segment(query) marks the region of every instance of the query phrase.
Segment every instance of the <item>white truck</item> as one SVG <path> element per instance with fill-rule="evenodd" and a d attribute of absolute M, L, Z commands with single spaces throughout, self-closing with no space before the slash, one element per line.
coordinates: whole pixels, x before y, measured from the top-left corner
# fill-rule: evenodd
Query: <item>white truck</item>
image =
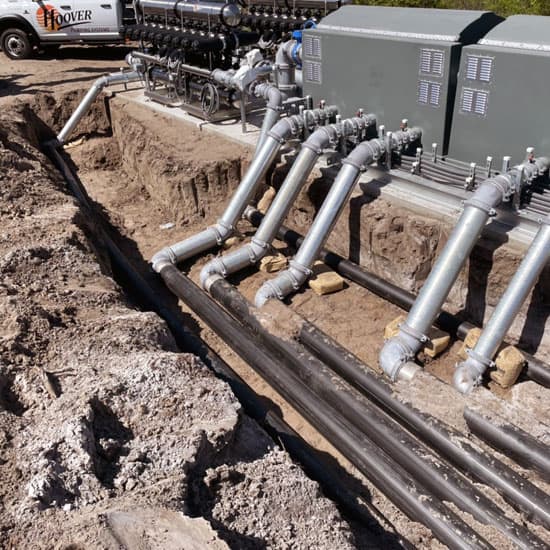
<path fill-rule="evenodd" d="M 127 0 L 0 0 L 0 48 L 10 59 L 24 59 L 30 57 L 36 49 L 44 49 L 70 43 L 114 43 L 123 41 L 120 28 L 125 24 L 132 22 L 134 15 L 132 2 Z"/>

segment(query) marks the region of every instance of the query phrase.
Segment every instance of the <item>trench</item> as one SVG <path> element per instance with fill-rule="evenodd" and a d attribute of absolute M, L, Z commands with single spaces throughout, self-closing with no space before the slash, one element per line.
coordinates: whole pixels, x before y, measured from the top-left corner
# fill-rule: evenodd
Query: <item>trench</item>
<path fill-rule="evenodd" d="M 190 311 L 176 301 L 149 267 L 147 260 L 164 245 L 181 239 L 214 222 L 237 185 L 250 157 L 250 152 L 232 143 L 225 143 L 200 135 L 192 128 L 171 127 L 168 120 L 119 99 L 109 102 L 108 116 L 110 127 L 92 131 L 93 138 L 76 143 L 67 150 L 74 168 L 96 206 L 108 220 L 121 250 L 150 285 L 170 303 L 171 310 L 181 318 L 182 322 L 234 368 L 257 393 L 275 404 L 282 412 L 284 419 L 300 433 L 314 448 L 333 457 L 355 476 L 354 468 L 295 411 L 226 347 L 221 340 Z M 313 322 L 368 364 L 374 365 L 382 342 L 383 327 L 403 311 L 358 286 L 348 282 L 343 292 L 319 297 L 306 288 L 288 302 L 291 308 Z M 387 215 L 378 214 L 376 227 L 368 233 L 369 245 L 374 252 L 369 260 L 380 274 L 389 273 L 391 259 L 402 266 L 392 277 L 396 283 L 405 281 L 411 290 L 420 284 L 444 238 L 444 228 L 417 221 L 409 212 L 393 207 Z M 321 172 L 312 178 L 287 221 L 290 226 L 303 232 L 315 214 L 328 183 Z M 361 260 L 364 237 L 355 225 L 360 224 L 363 214 L 362 209 L 372 207 L 371 200 L 356 197 L 345 220 L 347 239 L 336 236 L 335 249 L 351 254 L 354 249 Z M 269 277 L 252 269 L 230 280 L 250 301 L 259 286 Z M 454 354 L 461 343 L 455 342 L 449 353 L 427 364 L 427 371 L 449 383 L 455 361 Z M 208 254 L 181 267 L 196 281 L 201 268 L 214 255 Z M 289 165 L 282 162 L 269 177 L 269 183 L 277 187 Z M 241 235 L 232 241 L 232 247 L 253 233 L 252 227 L 244 221 L 239 229 Z M 412 232 L 418 260 L 410 262 L 410 243 L 402 243 Z M 367 502 L 376 510 L 379 500 L 370 487 L 365 493 Z M 487 266 L 477 266 L 475 256 L 466 279 L 471 280 L 476 269 L 486 271 Z M 285 243 L 277 242 L 274 249 L 283 254 L 291 254 L 292 250 Z M 379 518 L 384 523 L 385 503 L 380 503 Z M 487 256 L 482 246 L 478 253 L 481 259 Z M 368 487 L 363 479 L 352 482 Z M 403 247 L 409 249 L 409 257 L 404 256 Z M 506 398 L 508 393 L 499 391 L 500 396 Z M 421 245 L 422 238 L 430 244 Z"/>

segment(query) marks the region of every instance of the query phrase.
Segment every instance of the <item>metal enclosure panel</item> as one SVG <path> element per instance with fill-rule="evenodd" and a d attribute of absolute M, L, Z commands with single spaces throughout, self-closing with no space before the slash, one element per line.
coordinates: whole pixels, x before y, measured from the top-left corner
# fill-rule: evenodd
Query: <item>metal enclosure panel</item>
<path fill-rule="evenodd" d="M 343 117 L 353 116 L 359 108 L 376 115 L 379 124 L 384 124 L 389 131 L 398 129 L 403 118 L 409 118 L 410 124 L 423 127 L 423 144 L 437 142 L 441 150 L 446 144 L 445 127 L 449 92 L 450 64 L 457 64 L 459 51 L 456 44 L 421 41 L 412 42 L 401 40 L 369 37 L 352 34 L 340 35 L 319 30 L 307 32 L 312 36 L 320 38 L 322 58 L 305 57 L 303 79 L 304 93 L 312 96 L 315 102 L 324 99 L 329 104 L 338 104 Z M 422 60 L 431 55 L 438 61 L 423 65 L 429 70 L 422 72 Z"/>
<path fill-rule="evenodd" d="M 449 156 L 462 160 L 483 163 L 488 155 L 493 157 L 495 167 L 499 167 L 503 156 L 512 156 L 512 164 L 524 161 L 526 147 L 535 146 L 537 155 L 550 156 L 550 110 L 548 106 L 548 91 L 550 87 L 550 52 L 513 49 L 479 45 L 464 48 L 458 85 L 449 152 Z M 485 63 L 487 68 L 491 64 L 491 69 L 486 73 L 488 80 L 481 79 L 479 71 L 474 77 L 473 58 L 492 60 Z M 524 37 L 528 38 L 527 28 Z"/>
<path fill-rule="evenodd" d="M 423 143 L 426 148 L 437 142 L 439 153 L 447 151 L 455 94 L 456 75 L 458 71 L 462 41 L 477 40 L 502 19 L 489 12 L 477 12 L 376 7 L 372 6 L 346 6 L 323 19 L 318 28 L 305 30 L 303 34 L 303 93 L 312 96 L 314 102 L 325 100 L 340 107 L 343 117 L 353 116 L 359 108 L 377 115 L 378 122 L 393 130 L 398 129 L 403 118 L 409 119 L 410 124 L 420 126 L 423 131 Z"/>

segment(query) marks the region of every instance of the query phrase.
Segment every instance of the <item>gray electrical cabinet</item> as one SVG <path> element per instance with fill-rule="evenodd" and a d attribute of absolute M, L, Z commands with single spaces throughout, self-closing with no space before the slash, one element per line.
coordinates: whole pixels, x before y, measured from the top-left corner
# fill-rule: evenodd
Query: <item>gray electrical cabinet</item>
<path fill-rule="evenodd" d="M 524 161 L 526 147 L 535 146 L 537 155 L 550 157 L 550 112 L 548 95 L 550 91 L 550 17 L 517 15 L 510 17 L 497 26 L 475 45 L 464 48 L 459 76 L 450 143 L 449 156 L 465 161 L 484 162 L 488 155 L 493 157 L 497 169 L 503 156 L 512 156 L 512 164 Z"/>
<path fill-rule="evenodd" d="M 339 106 L 344 117 L 353 116 L 359 108 L 376 115 L 379 124 L 384 124 L 388 130 L 398 129 L 403 118 L 408 118 L 411 125 L 423 127 L 423 144 L 438 143 L 438 152 L 447 151 L 456 87 L 456 75 L 458 71 L 462 46 L 476 42 L 503 19 L 491 12 L 425 9 L 394 8 L 371 6 L 345 6 L 323 19 L 317 27 L 303 31 L 302 51 L 304 95 L 311 95 L 315 102 L 322 100 Z"/>

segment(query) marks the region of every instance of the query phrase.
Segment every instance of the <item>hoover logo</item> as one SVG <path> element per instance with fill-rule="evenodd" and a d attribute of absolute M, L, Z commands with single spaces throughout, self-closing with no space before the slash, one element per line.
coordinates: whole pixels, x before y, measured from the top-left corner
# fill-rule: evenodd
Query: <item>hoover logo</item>
<path fill-rule="evenodd" d="M 46 30 L 52 32 L 91 23 L 92 19 L 92 10 L 85 10 L 69 11 L 65 13 L 61 13 L 53 6 L 46 4 L 40 7 L 36 13 L 38 24 Z"/>

